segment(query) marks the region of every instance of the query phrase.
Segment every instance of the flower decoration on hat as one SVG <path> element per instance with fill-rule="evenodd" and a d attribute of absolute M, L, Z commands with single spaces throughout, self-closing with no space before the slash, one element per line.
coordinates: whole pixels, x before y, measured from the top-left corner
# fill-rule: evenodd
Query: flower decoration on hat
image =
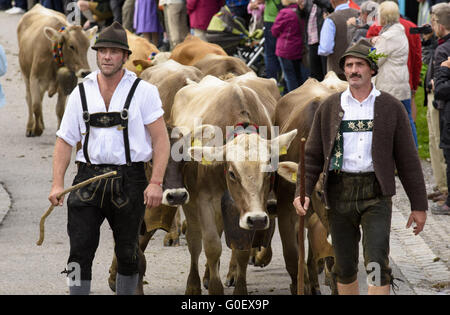
<path fill-rule="evenodd" d="M 369 59 L 376 64 L 377 64 L 379 59 L 381 58 L 388 57 L 386 54 L 382 53 L 376 53 L 376 48 L 372 47 L 370 50 L 369 54 L 367 56 L 368 60 Z"/>

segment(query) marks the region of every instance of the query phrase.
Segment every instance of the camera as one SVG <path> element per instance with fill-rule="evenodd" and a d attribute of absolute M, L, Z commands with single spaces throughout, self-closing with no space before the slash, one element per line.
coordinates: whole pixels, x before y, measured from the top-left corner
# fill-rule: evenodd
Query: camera
<path fill-rule="evenodd" d="M 428 24 L 420 27 L 418 27 L 410 28 L 410 34 L 429 34 L 433 32 L 432 26 Z"/>

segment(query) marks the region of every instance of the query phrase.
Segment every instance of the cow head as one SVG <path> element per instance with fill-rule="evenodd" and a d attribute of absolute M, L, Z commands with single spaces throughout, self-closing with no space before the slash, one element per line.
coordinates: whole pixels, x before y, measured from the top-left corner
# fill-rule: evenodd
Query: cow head
<path fill-rule="evenodd" d="M 183 171 L 186 159 L 183 154 L 187 154 L 183 151 L 185 141 L 189 142 L 190 136 L 189 132 L 182 128 L 174 128 L 167 126 L 170 137 L 171 152 L 163 179 L 163 197 L 162 202 L 164 205 L 176 207 L 176 206 L 185 204 L 189 202 L 189 193 L 185 187 L 184 182 Z"/>
<path fill-rule="evenodd" d="M 245 133 L 239 135 L 224 145 L 215 147 L 209 146 L 194 146 L 189 149 L 189 153 L 194 160 L 199 161 L 204 164 L 210 164 L 221 163 L 224 168 L 224 175 L 226 180 L 227 188 L 236 205 L 240 212 L 239 226 L 244 229 L 249 230 L 254 230 L 267 229 L 269 226 L 269 217 L 266 210 L 267 199 L 270 187 L 270 181 L 273 169 L 271 164 L 271 160 L 274 156 L 278 157 L 281 147 L 283 151 L 287 149 L 297 133 L 297 129 L 281 135 L 271 140 L 266 140 L 256 133 L 249 134 Z"/>
<path fill-rule="evenodd" d="M 97 26 L 85 31 L 80 26 L 72 25 L 59 30 L 49 27 L 44 27 L 44 35 L 51 41 L 52 49 L 60 44 L 64 65 L 78 77 L 81 78 L 86 76 L 91 72 L 87 58 L 87 52 L 90 45 L 90 40 L 97 32 Z"/>

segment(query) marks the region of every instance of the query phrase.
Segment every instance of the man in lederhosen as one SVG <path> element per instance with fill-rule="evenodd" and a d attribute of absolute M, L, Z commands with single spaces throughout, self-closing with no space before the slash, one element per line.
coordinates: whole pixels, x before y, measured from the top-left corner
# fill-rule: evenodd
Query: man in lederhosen
<path fill-rule="evenodd" d="M 67 265 L 78 264 L 82 281 L 74 281 L 75 285 L 69 285 L 70 294 L 90 294 L 92 262 L 99 242 L 100 226 L 106 217 L 112 229 L 115 243 L 115 253 L 118 259 L 117 294 L 134 294 L 138 279 L 138 232 L 144 215 L 145 207 L 156 207 L 162 202 L 162 182 L 170 151 L 169 141 L 157 88 L 137 78 L 135 74 L 122 67 L 130 54 L 125 31 L 119 23 L 115 22 L 100 34 L 92 48 L 97 51 L 97 63 L 100 70 L 91 73 L 70 95 L 56 140 L 53 164 L 53 182 L 49 198 L 53 205 L 63 205 L 63 198 L 57 199 L 57 195 L 64 190 L 64 177 L 71 158 L 72 147 L 81 141 L 83 147 L 76 153 L 77 172 L 73 185 L 98 175 L 115 170 L 119 173 L 115 176 L 98 181 L 71 193 L 68 198 L 68 233 L 70 240 L 70 255 Z M 151 159 L 153 165 L 150 183 L 146 179 L 143 164 Z"/>
<path fill-rule="evenodd" d="M 415 222 L 414 234 L 421 232 L 425 224 L 428 205 L 425 185 L 417 150 L 413 138 L 406 111 L 401 103 L 388 93 L 378 91 L 371 82 L 372 76 L 376 75 L 378 67 L 376 62 L 379 57 L 366 40 L 362 39 L 344 53 L 340 60 L 340 66 L 344 72 L 350 87 L 345 91 L 331 95 L 318 108 L 310 131 L 305 150 L 306 196 L 304 205 L 300 203 L 298 184 L 294 205 L 299 215 L 305 215 L 310 203 L 310 198 L 320 174 L 323 173 L 322 196 L 325 203 L 336 261 L 332 273 L 336 277 L 339 294 L 358 294 L 359 290 L 357 277 L 359 252 L 360 226 L 363 232 L 364 261 L 369 281 L 368 294 L 389 294 L 393 278 L 389 262 L 389 244 L 392 209 L 392 197 L 395 193 L 395 168 L 409 198 L 412 210 L 406 227 Z"/>

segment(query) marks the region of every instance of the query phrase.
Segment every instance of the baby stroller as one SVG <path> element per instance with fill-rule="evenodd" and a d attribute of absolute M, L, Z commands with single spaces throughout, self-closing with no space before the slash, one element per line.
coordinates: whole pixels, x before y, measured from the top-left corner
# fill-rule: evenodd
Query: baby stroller
<path fill-rule="evenodd" d="M 251 35 L 245 27 L 241 18 L 234 16 L 227 6 L 223 6 L 220 11 L 213 16 L 207 30 L 206 38 L 209 42 L 217 44 L 223 48 L 228 55 L 235 56 L 241 58 L 249 67 L 253 69 L 258 76 L 265 76 L 264 65 L 264 46 L 263 29 L 256 29 Z"/>

